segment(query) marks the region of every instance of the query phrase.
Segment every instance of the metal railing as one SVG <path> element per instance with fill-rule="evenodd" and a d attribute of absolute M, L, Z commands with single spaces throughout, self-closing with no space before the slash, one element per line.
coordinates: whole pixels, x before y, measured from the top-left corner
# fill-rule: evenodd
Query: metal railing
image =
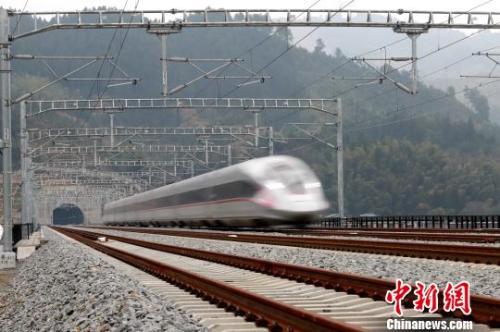
<path fill-rule="evenodd" d="M 338 217 L 325 218 L 319 219 L 316 225 L 327 228 L 352 228 L 375 229 L 467 229 L 487 229 L 500 228 L 500 215 L 415 215 L 411 216 L 381 216 L 359 217 L 347 217 L 343 219 Z"/>

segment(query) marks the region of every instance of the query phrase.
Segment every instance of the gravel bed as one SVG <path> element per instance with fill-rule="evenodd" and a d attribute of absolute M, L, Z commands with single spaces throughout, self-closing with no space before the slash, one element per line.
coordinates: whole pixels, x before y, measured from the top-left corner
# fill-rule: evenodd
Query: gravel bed
<path fill-rule="evenodd" d="M 341 272 L 347 272 L 387 279 L 401 278 L 406 282 L 414 282 L 419 280 L 425 283 L 436 282 L 441 288 L 449 281 L 454 283 L 466 280 L 470 282 L 472 293 L 500 297 L 500 266 L 448 261 L 373 254 L 289 247 L 215 240 L 187 238 L 161 235 L 146 234 L 96 229 L 95 231 L 99 232 L 179 246 L 213 251 L 241 256 L 261 258 L 269 260 L 315 267 Z"/>
<path fill-rule="evenodd" d="M 140 286 L 138 282 L 121 273 L 95 255 L 49 231 L 45 231 L 46 237 L 49 241 L 24 262 L 19 264 L 18 272 L 13 279 L 10 291 L 0 296 L 0 331 L 112 331 L 207 331 L 187 314 L 178 310 L 169 302 Z"/>

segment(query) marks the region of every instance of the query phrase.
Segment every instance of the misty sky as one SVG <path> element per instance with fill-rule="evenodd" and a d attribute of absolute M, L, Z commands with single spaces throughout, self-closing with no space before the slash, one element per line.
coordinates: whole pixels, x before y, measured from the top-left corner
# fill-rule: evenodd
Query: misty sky
<path fill-rule="evenodd" d="M 265 0 L 213 0 L 209 1 L 187 0 L 172 0 L 168 1 L 160 0 L 139 0 L 138 9 L 168 9 L 172 8 L 183 9 L 193 9 L 204 8 L 208 6 L 216 8 L 224 7 L 227 8 L 307 8 L 317 1 L 315 0 L 277 0 L 273 1 Z M 354 9 L 406 9 L 419 10 L 469 10 L 477 5 L 483 5 L 476 10 L 493 11 L 500 11 L 500 0 L 494 0 L 490 2 L 486 0 L 469 0 L 465 1 L 449 0 L 421 0 L 417 1 L 403 0 L 356 0 L 347 8 Z M 127 2 L 126 9 L 133 9 L 137 0 L 30 0 L 26 6 L 26 10 L 31 11 L 57 11 L 82 9 L 85 7 L 102 6 L 103 5 L 116 7 L 122 9 Z M 313 8 L 338 8 L 349 1 L 347 0 L 322 0 Z M 25 0 L 2 0 L 1 5 L 5 7 L 15 8 L 21 10 L 25 4 Z"/>

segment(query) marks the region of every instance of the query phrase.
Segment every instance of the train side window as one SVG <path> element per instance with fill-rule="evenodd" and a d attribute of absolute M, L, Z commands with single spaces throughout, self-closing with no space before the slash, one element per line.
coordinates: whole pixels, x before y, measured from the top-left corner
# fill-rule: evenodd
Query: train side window
<path fill-rule="evenodd" d="M 234 198 L 241 197 L 250 197 L 254 196 L 258 188 L 253 184 L 247 181 L 236 181 L 234 182 L 228 183 L 221 185 L 213 187 L 212 191 L 213 191 L 215 199 L 219 200 L 224 199 Z"/>

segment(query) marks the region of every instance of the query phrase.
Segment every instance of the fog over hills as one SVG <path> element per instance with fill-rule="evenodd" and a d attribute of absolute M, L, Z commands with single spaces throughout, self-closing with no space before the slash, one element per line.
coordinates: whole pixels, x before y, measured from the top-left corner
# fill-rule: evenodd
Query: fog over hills
<path fill-rule="evenodd" d="M 425 57 L 418 61 L 419 78 L 430 85 L 446 90 L 449 86 L 453 86 L 457 91 L 467 86 L 471 87 L 493 79 L 461 78 L 460 75 L 490 75 L 500 77 L 500 67 L 484 56 L 473 56 L 471 54 L 479 51 L 496 52 L 499 56 L 491 56 L 500 63 L 500 33 L 486 30 L 464 30 L 434 29 L 420 36 L 417 41 L 418 57 Z M 337 28 L 319 28 L 298 45 L 311 50 L 315 47 L 317 39 L 323 40 L 326 53 L 335 54 L 337 48 L 341 49 L 344 54 L 351 57 L 358 56 L 364 53 L 384 46 L 403 39 L 407 35 L 394 33 L 391 29 Z M 378 58 L 404 56 L 411 56 L 411 44 L 410 39 L 406 39 L 384 49 L 365 55 Z M 491 119 L 500 124 L 500 95 L 495 92 L 495 87 L 487 87 L 480 89 L 488 98 L 492 108 Z M 310 28 L 292 28 L 295 41 L 311 31 Z M 400 62 L 390 64 L 395 67 L 402 66 Z M 465 58 L 466 59 L 455 64 L 453 63 Z M 340 71 L 336 75 L 343 76 Z M 430 52 L 436 53 L 426 56 Z M 437 69 L 444 69 L 434 73 Z"/>

